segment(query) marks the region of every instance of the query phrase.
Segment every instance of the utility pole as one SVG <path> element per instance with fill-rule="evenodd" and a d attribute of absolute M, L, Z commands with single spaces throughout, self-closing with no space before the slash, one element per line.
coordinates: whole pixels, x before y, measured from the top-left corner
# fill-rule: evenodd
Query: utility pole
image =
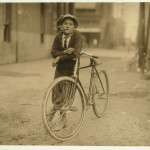
<path fill-rule="evenodd" d="M 150 38 L 149 40 L 150 36 L 150 5 L 149 3 L 148 12 L 148 19 L 147 23 L 148 21 L 147 25 L 146 36 L 146 52 L 148 55 L 149 42 Z"/>
<path fill-rule="evenodd" d="M 145 79 L 150 79 L 150 42 L 149 44 L 150 38 L 150 4 L 146 4 L 148 5 L 147 9 L 148 15 L 146 19 L 147 19 L 146 33 L 145 48 L 145 55 L 144 64 L 143 71 Z"/>
<path fill-rule="evenodd" d="M 143 2 L 141 3 L 140 4 L 140 9 L 139 14 L 140 12 L 139 19 L 139 29 L 138 38 L 139 52 L 138 66 L 142 69 L 144 64 L 142 63 L 144 63 L 145 53 L 146 52 L 145 45 L 145 3 Z"/>

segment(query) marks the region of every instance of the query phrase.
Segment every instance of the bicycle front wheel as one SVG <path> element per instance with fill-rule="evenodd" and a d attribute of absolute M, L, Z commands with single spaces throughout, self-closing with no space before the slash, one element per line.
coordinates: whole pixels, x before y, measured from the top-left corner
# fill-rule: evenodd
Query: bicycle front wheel
<path fill-rule="evenodd" d="M 74 82 L 76 81 L 70 77 L 67 77 L 63 76 L 65 77 L 60 77 L 55 80 L 54 81 L 47 90 L 44 99 L 42 107 L 42 111 L 43 119 L 45 126 L 48 131 L 53 138 L 60 141 L 65 141 L 70 139 L 77 134 L 81 126 L 83 121 L 85 108 L 85 104 L 83 95 L 82 90 L 78 83 Z"/>
<path fill-rule="evenodd" d="M 103 115 L 106 109 L 106 108 L 108 101 L 109 87 L 108 78 L 106 72 L 103 70 L 102 69 L 99 73 L 95 68 L 94 70 L 94 75 L 93 79 L 94 81 L 93 88 L 94 94 L 93 96 L 94 102 L 92 106 L 93 106 L 93 110 L 96 116 L 99 118 Z"/>

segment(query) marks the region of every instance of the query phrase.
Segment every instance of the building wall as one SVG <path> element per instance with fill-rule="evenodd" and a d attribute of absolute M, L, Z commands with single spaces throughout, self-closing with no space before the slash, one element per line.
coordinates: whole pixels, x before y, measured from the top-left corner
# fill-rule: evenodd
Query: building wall
<path fill-rule="evenodd" d="M 46 3 L 42 4 L 44 8 L 43 12 L 41 17 L 41 4 L 39 3 L 11 3 L 10 18 L 11 22 L 10 23 L 10 41 L 8 42 L 4 42 L 4 28 L 3 21 L 4 17 L 3 10 L 3 5 L 5 5 L 1 3 L 0 6 L 0 57 L 0 64 L 4 64 L 11 63 L 27 61 L 41 59 L 45 58 L 50 57 L 50 52 L 54 36 L 54 33 L 56 33 L 56 27 L 54 23 L 54 20 L 56 20 L 56 16 L 54 12 L 55 12 L 56 7 L 54 3 Z"/>
<path fill-rule="evenodd" d="M 25 61 L 37 59 L 43 58 L 47 50 L 45 48 L 45 43 L 42 43 L 40 38 L 41 34 L 40 29 L 40 5 L 39 3 L 35 4 L 25 4 L 19 3 L 21 4 L 18 4 L 17 12 L 18 16 L 17 20 L 18 26 L 18 40 L 17 38 L 18 44 L 18 61 Z"/>
<path fill-rule="evenodd" d="M 18 40 L 17 38 L 18 44 L 18 62 L 25 61 L 40 59 L 47 57 L 49 57 L 51 47 L 53 39 L 53 30 L 54 30 L 52 22 L 53 22 L 53 13 L 52 9 L 53 9 L 52 5 L 45 4 L 44 7 L 45 7 L 44 12 L 45 10 L 45 20 L 42 21 L 46 22 L 42 25 L 44 26 L 42 30 L 43 30 L 43 43 L 41 40 L 41 17 L 40 10 L 41 8 L 40 3 L 36 3 L 26 4 L 21 3 L 19 4 L 18 5 L 18 12 L 17 10 L 18 16 L 17 22 L 18 24 Z"/>
<path fill-rule="evenodd" d="M 17 62 L 16 61 L 16 25 L 15 27 L 16 18 L 15 7 L 11 7 L 10 12 L 11 16 L 10 21 L 10 42 L 4 41 L 4 17 L 5 19 L 4 14 L 4 10 L 3 12 L 4 4 L 2 3 L 0 3 L 0 64 L 4 64 Z"/>

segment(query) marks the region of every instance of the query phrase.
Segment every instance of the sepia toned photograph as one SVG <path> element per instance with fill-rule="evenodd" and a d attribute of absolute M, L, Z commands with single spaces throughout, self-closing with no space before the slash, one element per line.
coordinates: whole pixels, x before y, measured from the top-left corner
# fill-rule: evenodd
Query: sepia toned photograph
<path fill-rule="evenodd" d="M 0 2 L 0 147 L 5 145 L 10 146 L 24 145 L 39 146 L 124 146 L 141 146 L 146 148 L 150 148 L 150 50 L 150 2 L 8 2 Z"/>

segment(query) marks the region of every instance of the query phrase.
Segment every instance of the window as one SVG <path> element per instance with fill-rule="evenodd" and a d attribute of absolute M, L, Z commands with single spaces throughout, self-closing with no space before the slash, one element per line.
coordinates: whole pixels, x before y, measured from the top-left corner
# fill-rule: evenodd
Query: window
<path fill-rule="evenodd" d="M 40 33 L 41 43 L 44 43 L 44 39 L 45 27 L 45 6 L 42 2 L 40 5 L 40 16 L 41 14 L 40 21 L 41 21 L 40 26 Z"/>
<path fill-rule="evenodd" d="M 10 16 L 11 12 L 10 14 L 11 10 L 11 4 L 9 3 L 5 3 L 3 6 L 3 18 L 4 32 L 4 41 L 9 42 L 10 42 Z"/>
<path fill-rule="evenodd" d="M 75 3 L 75 8 L 77 12 L 84 13 L 89 13 L 96 12 L 96 3 Z"/>
<path fill-rule="evenodd" d="M 78 9 L 95 9 L 96 7 L 96 3 L 75 3 L 75 8 Z"/>

